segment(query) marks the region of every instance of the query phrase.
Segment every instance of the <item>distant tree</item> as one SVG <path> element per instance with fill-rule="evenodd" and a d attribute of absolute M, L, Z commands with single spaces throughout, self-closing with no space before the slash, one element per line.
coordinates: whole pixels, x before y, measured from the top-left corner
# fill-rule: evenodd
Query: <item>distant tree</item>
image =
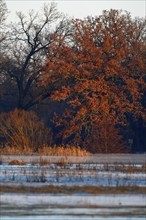
<path fill-rule="evenodd" d="M 102 15 L 98 17 L 88 17 L 83 20 L 78 19 L 73 20 L 72 27 L 73 32 L 69 42 L 64 42 L 60 48 L 52 51 L 52 59 L 48 60 L 46 67 L 44 69 L 44 74 L 41 83 L 48 86 L 53 83 L 56 85 L 56 89 L 51 96 L 53 100 L 64 101 L 67 103 L 68 107 L 60 119 L 56 114 L 54 121 L 57 126 L 63 126 L 64 130 L 61 136 L 65 139 L 71 136 L 77 137 L 77 141 L 82 138 L 83 134 L 89 133 L 85 137 L 92 135 L 93 128 L 100 129 L 99 125 L 105 118 L 114 125 L 120 124 L 125 125 L 127 122 L 127 113 L 131 113 L 135 117 L 144 117 L 144 110 L 141 101 L 145 84 L 144 79 L 146 62 L 143 53 L 146 47 L 145 42 L 145 35 L 146 21 L 143 19 L 132 19 L 129 13 L 123 13 L 117 10 L 111 10 L 109 11 L 103 11 Z"/>

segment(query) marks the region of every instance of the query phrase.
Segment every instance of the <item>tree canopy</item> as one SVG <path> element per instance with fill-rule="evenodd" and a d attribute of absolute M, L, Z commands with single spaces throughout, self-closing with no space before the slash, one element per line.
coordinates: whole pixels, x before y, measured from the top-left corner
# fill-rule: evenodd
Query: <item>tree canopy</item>
<path fill-rule="evenodd" d="M 72 134 L 79 136 L 83 130 L 91 134 L 93 128 L 103 121 L 108 123 L 119 124 L 125 124 L 127 121 L 127 114 L 129 113 L 135 117 L 144 117 L 144 109 L 141 101 L 145 84 L 144 78 L 145 76 L 145 65 L 146 65 L 144 53 L 146 48 L 145 41 L 145 30 L 146 24 L 145 20 L 137 19 L 132 19 L 129 13 L 122 13 L 122 11 L 114 10 L 104 11 L 102 15 L 97 17 L 88 17 L 83 20 L 77 19 L 72 21 L 72 35 L 68 40 L 64 41 L 60 48 L 55 41 L 54 47 L 52 44 L 49 48 L 51 59 L 48 60 L 44 69 L 42 84 L 50 86 L 52 83 L 56 86 L 51 96 L 53 100 L 65 101 L 68 106 L 62 117 L 59 120 L 57 115 L 56 118 L 56 123 L 58 126 L 64 124 L 65 129 L 63 135 L 65 138 Z"/>

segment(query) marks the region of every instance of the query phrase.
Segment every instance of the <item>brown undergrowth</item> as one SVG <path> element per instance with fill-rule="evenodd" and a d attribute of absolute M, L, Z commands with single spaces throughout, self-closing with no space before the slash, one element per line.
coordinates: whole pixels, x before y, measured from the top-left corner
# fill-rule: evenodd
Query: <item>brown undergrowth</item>
<path fill-rule="evenodd" d="M 107 186 L 109 187 L 95 186 L 55 186 L 51 185 L 40 187 L 22 186 L 16 186 L 18 187 L 12 186 L 6 186 L 4 185 L 0 187 L 0 193 L 12 192 L 15 193 L 59 193 L 68 194 L 79 193 L 98 194 L 135 194 L 140 193 L 145 194 L 146 192 L 146 187 L 132 186 L 119 186 L 115 187 Z"/>

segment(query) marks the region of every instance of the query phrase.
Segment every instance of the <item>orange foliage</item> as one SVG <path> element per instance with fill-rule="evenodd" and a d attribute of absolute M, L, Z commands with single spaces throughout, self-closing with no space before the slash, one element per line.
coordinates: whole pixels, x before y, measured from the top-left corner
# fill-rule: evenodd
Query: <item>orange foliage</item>
<path fill-rule="evenodd" d="M 142 29 L 144 22 L 139 20 L 132 20 L 128 13 L 124 14 L 116 10 L 111 10 L 109 11 L 104 11 L 102 15 L 98 17 L 92 18 L 89 17 L 83 20 L 73 20 L 72 27 L 73 25 L 72 34 L 69 40 L 64 42 L 61 46 L 54 50 L 49 48 L 51 58 L 48 61 L 43 73 L 45 85 L 50 85 L 50 83 L 54 83 L 55 87 L 55 91 L 53 91 L 52 98 L 59 100 L 65 100 L 72 109 L 70 115 L 70 120 L 65 120 L 65 113 L 60 120 L 65 124 L 65 137 L 66 137 L 73 133 L 77 135 L 86 127 L 98 127 L 99 122 L 102 122 L 104 117 L 113 122 L 113 125 L 118 123 L 125 124 L 126 122 L 126 113 L 131 113 L 136 116 L 143 116 L 143 108 L 141 104 L 142 91 L 145 85 L 144 80 L 145 62 L 143 54 L 145 47 L 143 36 L 143 29 Z"/>

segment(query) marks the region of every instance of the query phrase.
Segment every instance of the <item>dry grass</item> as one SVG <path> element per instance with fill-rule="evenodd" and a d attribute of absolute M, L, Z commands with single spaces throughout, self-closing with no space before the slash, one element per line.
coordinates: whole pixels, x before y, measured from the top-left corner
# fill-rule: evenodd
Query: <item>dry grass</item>
<path fill-rule="evenodd" d="M 23 160 L 19 159 L 21 160 L 13 160 L 9 162 L 9 165 L 22 165 L 20 166 L 25 165 L 27 164 L 23 161 Z"/>
<path fill-rule="evenodd" d="M 53 147 L 43 146 L 41 149 L 40 147 L 39 154 L 43 156 L 43 155 L 48 156 L 88 156 L 92 154 L 90 153 L 84 149 L 79 148 L 81 147 L 77 147 L 67 146 L 67 147 L 64 145 L 60 145 L 62 146 Z"/>
<path fill-rule="evenodd" d="M 118 164 L 111 165 L 113 164 L 106 163 L 103 168 L 105 171 L 116 172 L 131 173 L 139 173 L 137 172 L 145 173 L 146 171 L 146 163 L 145 163 L 140 166 L 135 166 L 135 164 L 131 164 L 127 165 L 123 163 L 122 165 L 122 163 L 117 165 Z"/>
<path fill-rule="evenodd" d="M 23 155 L 21 154 L 28 155 L 32 155 L 33 154 L 33 150 L 31 148 L 27 147 L 22 150 L 23 149 L 15 147 L 7 145 L 6 146 L 2 148 L 0 153 L 2 154 L 0 155 Z"/>
<path fill-rule="evenodd" d="M 0 164 L 2 164 L 2 155 L 0 155 Z"/>
<path fill-rule="evenodd" d="M 65 167 L 67 163 L 67 157 L 66 159 L 62 158 L 55 164 L 60 167 Z"/>
<path fill-rule="evenodd" d="M 96 195 L 97 194 L 133 194 L 140 193 L 145 194 L 146 192 L 146 187 L 130 186 L 121 186 L 115 187 L 107 186 L 109 187 L 95 186 L 55 186 L 51 185 L 40 187 L 21 186 L 16 186 L 18 187 L 12 186 L 4 186 L 4 185 L 0 187 L 0 193 L 8 192 L 24 193 L 61 193 L 65 194 L 82 193 L 87 193 Z"/>
<path fill-rule="evenodd" d="M 72 147 L 67 146 L 67 147 L 63 145 L 64 146 L 53 146 L 55 147 L 44 146 L 40 148 L 39 149 L 37 154 L 41 156 L 74 156 L 87 156 L 92 155 L 89 152 L 84 149 L 82 149 L 79 147 Z M 7 145 L 1 149 L 1 155 L 32 155 L 37 152 L 33 152 L 33 149 L 29 148 L 30 147 L 25 148 L 22 150 L 21 148 L 13 147 Z"/>

